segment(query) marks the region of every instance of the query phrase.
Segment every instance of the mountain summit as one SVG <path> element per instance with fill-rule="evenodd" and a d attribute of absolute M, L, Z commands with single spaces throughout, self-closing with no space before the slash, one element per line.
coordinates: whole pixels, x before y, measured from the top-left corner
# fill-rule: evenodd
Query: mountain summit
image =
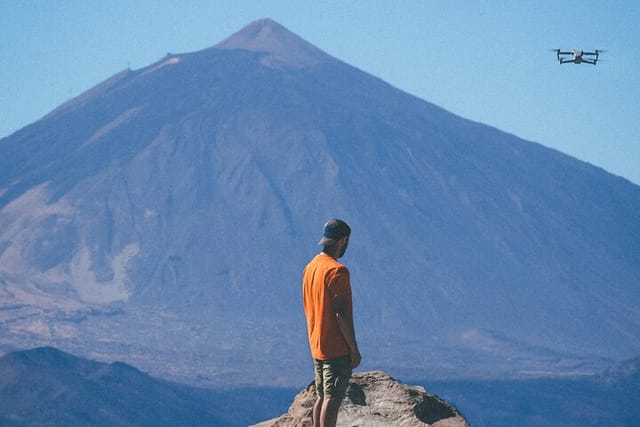
<path fill-rule="evenodd" d="M 201 383 L 303 384 L 310 370 L 300 285 L 301 269 L 317 252 L 322 225 L 333 216 L 346 220 L 354 231 L 345 259 L 352 276 L 355 320 L 366 370 L 384 370 L 406 378 L 589 373 L 640 354 L 640 188 L 605 171 L 545 147 L 452 114 L 327 55 L 268 19 L 251 24 L 216 47 L 164 57 L 142 69 L 122 71 L 0 142 L 0 348 L 10 349 L 50 345 L 81 355 L 94 354 L 134 363 L 150 373 Z"/>
<path fill-rule="evenodd" d="M 242 49 L 255 52 L 262 52 L 268 55 L 262 60 L 264 64 L 276 66 L 287 66 L 297 68 L 311 67 L 325 62 L 334 61 L 332 57 L 307 42 L 281 25 L 269 18 L 265 18 L 252 22 L 214 47 L 220 49 Z"/>

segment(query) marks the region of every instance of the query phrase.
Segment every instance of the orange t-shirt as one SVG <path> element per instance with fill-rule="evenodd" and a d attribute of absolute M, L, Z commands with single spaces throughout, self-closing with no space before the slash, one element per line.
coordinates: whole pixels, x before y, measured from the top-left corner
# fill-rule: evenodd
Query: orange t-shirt
<path fill-rule="evenodd" d="M 341 305 L 348 315 L 352 314 L 352 302 L 349 271 L 344 265 L 325 253 L 320 253 L 314 257 L 304 269 L 302 282 L 303 302 L 307 325 L 309 341 L 312 357 L 319 360 L 327 360 L 347 355 L 349 351 L 347 344 L 339 328 L 336 318 L 335 304 Z"/>

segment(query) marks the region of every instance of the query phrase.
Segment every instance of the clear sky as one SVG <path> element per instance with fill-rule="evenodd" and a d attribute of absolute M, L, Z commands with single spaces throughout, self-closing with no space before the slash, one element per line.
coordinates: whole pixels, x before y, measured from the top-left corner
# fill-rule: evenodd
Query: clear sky
<path fill-rule="evenodd" d="M 640 184 L 640 4 L 635 0 L 616 1 L 586 0 L 485 1 L 455 0 L 322 1 L 246 0 L 147 0 L 0 0 L 0 139 L 29 124 L 68 100 L 125 68 L 140 69 L 169 53 L 184 53 L 210 47 L 255 19 L 270 17 L 327 53 L 378 77 L 403 90 L 465 117 L 556 149 Z M 598 65 L 558 65 L 553 48 L 594 50 L 606 49 Z"/>

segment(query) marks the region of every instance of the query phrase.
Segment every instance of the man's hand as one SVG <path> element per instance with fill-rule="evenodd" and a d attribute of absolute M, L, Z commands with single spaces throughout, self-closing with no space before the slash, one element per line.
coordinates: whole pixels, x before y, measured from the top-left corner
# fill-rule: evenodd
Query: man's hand
<path fill-rule="evenodd" d="M 350 354 L 350 360 L 351 368 L 354 369 L 358 367 L 360 365 L 361 361 L 361 356 L 358 348 L 357 347 L 351 351 Z"/>

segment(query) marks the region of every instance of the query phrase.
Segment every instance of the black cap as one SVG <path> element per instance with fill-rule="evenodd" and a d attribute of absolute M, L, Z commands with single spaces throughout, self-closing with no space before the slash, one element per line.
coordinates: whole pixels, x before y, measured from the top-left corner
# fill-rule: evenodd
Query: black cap
<path fill-rule="evenodd" d="M 331 219 L 325 224 L 322 238 L 317 244 L 324 246 L 329 246 L 333 244 L 342 237 L 350 235 L 351 231 L 350 227 L 344 221 L 337 219 Z"/>

